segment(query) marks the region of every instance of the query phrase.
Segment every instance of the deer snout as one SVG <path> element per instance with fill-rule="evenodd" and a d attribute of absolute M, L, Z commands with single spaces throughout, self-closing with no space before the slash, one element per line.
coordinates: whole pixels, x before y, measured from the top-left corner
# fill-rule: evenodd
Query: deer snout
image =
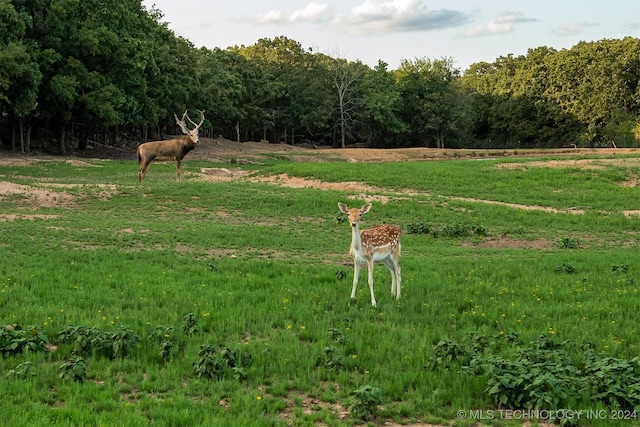
<path fill-rule="evenodd" d="M 357 225 L 357 222 L 351 222 L 351 225 L 354 229 Z"/>

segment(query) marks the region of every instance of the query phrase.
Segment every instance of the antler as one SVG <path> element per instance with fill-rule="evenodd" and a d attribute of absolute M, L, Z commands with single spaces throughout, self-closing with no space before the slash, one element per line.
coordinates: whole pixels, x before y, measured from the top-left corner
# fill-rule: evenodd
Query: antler
<path fill-rule="evenodd" d="M 174 112 L 174 116 L 176 120 L 176 124 L 180 127 L 183 133 L 186 134 L 188 133 L 188 129 L 185 123 L 185 117 L 187 116 L 187 112 L 185 109 L 184 115 L 183 113 L 182 119 L 178 119 L 177 115 Z"/>
<path fill-rule="evenodd" d="M 174 112 L 174 116 L 176 120 L 176 124 L 181 128 L 182 132 L 186 134 L 189 130 L 185 122 L 185 117 L 191 124 L 195 126 L 193 130 L 197 130 L 204 122 L 204 110 L 197 110 L 200 112 L 201 118 L 200 122 L 201 123 L 197 124 L 191 120 L 187 113 L 186 109 L 180 120 L 177 116 Z"/>
<path fill-rule="evenodd" d="M 194 130 L 199 128 L 203 123 L 205 118 L 204 119 L 204 114 L 205 110 L 196 110 L 199 111 L 201 116 L 201 120 L 199 124 L 196 125 L 189 117 L 187 114 L 187 119 L 195 126 Z"/>

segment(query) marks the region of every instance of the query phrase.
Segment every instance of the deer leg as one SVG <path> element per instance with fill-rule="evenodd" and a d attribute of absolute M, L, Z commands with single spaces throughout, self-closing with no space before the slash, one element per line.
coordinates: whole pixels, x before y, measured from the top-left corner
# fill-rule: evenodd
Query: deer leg
<path fill-rule="evenodd" d="M 142 183 L 150 163 L 150 162 L 143 161 L 141 164 L 139 171 L 139 183 Z"/>
<path fill-rule="evenodd" d="M 357 261 L 354 261 L 354 273 L 352 291 L 351 296 L 351 300 L 355 300 L 360 270 L 361 266 L 360 265 Z"/>
<path fill-rule="evenodd" d="M 374 266 L 374 262 L 372 258 L 368 263 L 368 281 L 370 289 L 372 306 L 375 307 L 377 306 L 374 294 L 373 274 Z"/>
<path fill-rule="evenodd" d="M 401 283 L 400 272 L 400 268 L 397 259 L 390 257 L 383 261 L 390 271 L 392 279 L 391 295 L 396 297 L 396 299 L 400 299 L 400 291 Z"/>
<path fill-rule="evenodd" d="M 396 263 L 396 273 L 397 277 L 396 280 L 397 288 L 396 299 L 398 299 L 400 298 L 401 290 L 401 270 L 399 266 L 400 265 Z"/>
<path fill-rule="evenodd" d="M 392 283 L 391 286 L 391 294 L 392 296 L 396 296 L 397 289 L 397 285 L 395 267 L 392 260 L 389 258 L 387 258 L 382 261 L 389 270 L 391 274 Z"/>
<path fill-rule="evenodd" d="M 179 161 L 176 157 L 174 160 L 175 160 L 176 173 L 177 177 L 177 182 L 181 182 L 180 165 L 180 159 Z"/>

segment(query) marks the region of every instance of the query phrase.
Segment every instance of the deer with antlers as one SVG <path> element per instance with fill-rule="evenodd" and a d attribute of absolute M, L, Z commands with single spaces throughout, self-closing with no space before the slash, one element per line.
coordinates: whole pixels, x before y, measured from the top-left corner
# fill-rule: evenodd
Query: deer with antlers
<path fill-rule="evenodd" d="M 186 110 L 181 119 L 174 114 L 177 124 L 185 135 L 183 137 L 169 140 L 155 141 L 144 143 L 139 146 L 137 150 L 137 154 L 138 162 L 140 166 L 138 176 L 141 184 L 149 166 L 152 161 L 174 161 L 176 169 L 177 181 L 181 182 L 180 164 L 185 155 L 195 148 L 199 141 L 198 131 L 204 120 L 204 110 L 200 111 L 201 119 L 198 125 L 190 119 Z M 191 131 L 187 126 L 185 122 L 185 117 L 195 127 Z"/>
<path fill-rule="evenodd" d="M 400 228 L 384 224 L 365 230 L 360 231 L 359 226 L 360 217 L 371 209 L 371 203 L 366 204 L 360 208 L 348 208 L 344 203 L 338 203 L 339 210 L 347 215 L 352 229 L 352 240 L 350 248 L 350 254 L 354 260 L 354 274 L 351 300 L 355 300 L 356 292 L 361 265 L 368 264 L 368 282 L 370 289 L 372 307 L 377 306 L 374 294 L 373 279 L 374 262 L 379 261 L 386 265 L 391 272 L 392 280 L 391 293 L 396 299 L 400 299 L 401 283 L 401 273 L 398 259 L 401 248 L 400 238 L 402 233 Z"/>

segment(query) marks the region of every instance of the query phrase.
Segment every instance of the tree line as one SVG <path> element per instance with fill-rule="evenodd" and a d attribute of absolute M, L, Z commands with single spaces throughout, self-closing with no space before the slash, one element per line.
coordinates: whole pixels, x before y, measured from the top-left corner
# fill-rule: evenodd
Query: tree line
<path fill-rule="evenodd" d="M 65 153 L 69 147 L 83 149 L 94 143 L 116 146 L 133 145 L 177 131 L 172 114 L 205 109 L 207 119 L 201 130 L 204 136 L 221 136 L 238 141 L 263 140 L 293 144 L 306 143 L 343 147 L 353 144 L 384 148 L 410 147 L 487 148 L 598 146 L 630 147 L 640 145 L 640 39 L 631 37 L 578 43 L 570 49 L 532 48 L 523 56 L 509 55 L 471 65 L 465 72 L 455 68 L 453 58 L 403 60 L 396 71 L 380 60 L 375 67 L 303 48 L 300 43 L 285 37 L 259 39 L 254 45 L 219 49 L 195 48 L 191 42 L 172 33 L 159 10 L 145 8 L 139 0 L 0 0 L 0 146 L 29 153 L 35 140 L 44 149 Z"/>

